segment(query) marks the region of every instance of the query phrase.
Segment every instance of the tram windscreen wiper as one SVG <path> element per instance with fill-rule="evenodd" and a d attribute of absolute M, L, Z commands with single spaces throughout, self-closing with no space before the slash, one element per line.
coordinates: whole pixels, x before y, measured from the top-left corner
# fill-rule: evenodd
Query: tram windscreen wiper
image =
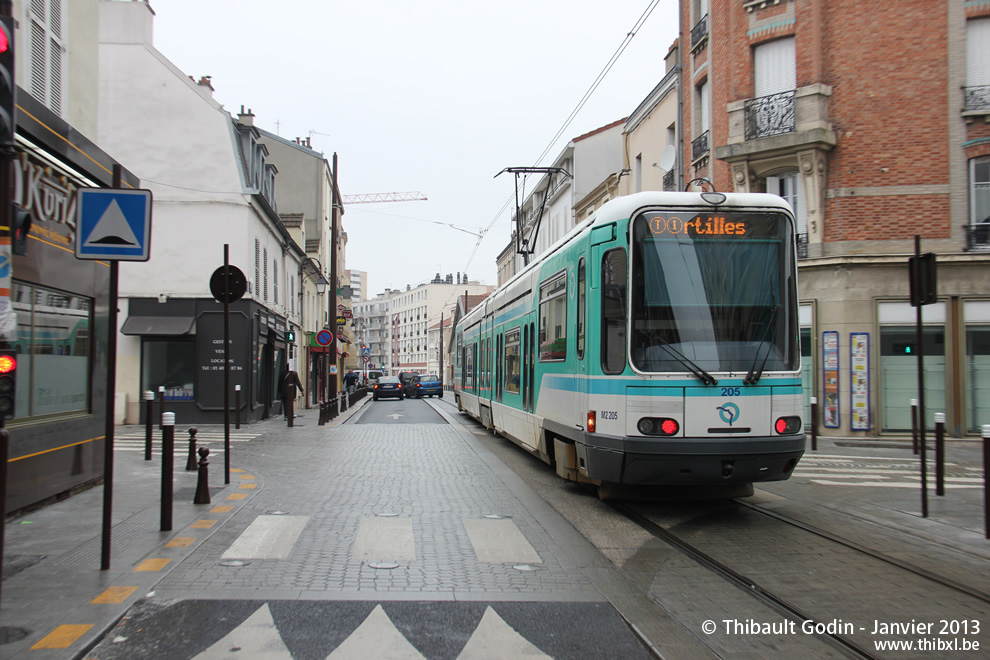
<path fill-rule="evenodd" d="M 763 333 L 763 335 L 757 347 L 753 362 L 746 377 L 744 379 L 744 384 L 755 384 L 760 380 L 767 361 L 772 350 L 772 342 L 768 349 L 758 370 L 756 367 L 762 349 L 767 340 L 776 320 L 780 305 L 775 304 L 775 297 L 771 292 L 771 305 L 769 319 Z"/>
<path fill-rule="evenodd" d="M 710 374 L 694 362 L 675 349 L 662 339 L 658 338 L 659 346 L 664 349 L 679 362 L 696 376 L 704 385 L 717 385 L 718 381 Z"/>

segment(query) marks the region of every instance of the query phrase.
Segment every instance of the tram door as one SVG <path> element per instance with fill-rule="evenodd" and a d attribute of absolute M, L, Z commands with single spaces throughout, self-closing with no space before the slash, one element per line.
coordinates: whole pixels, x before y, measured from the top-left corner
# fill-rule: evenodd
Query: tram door
<path fill-rule="evenodd" d="M 576 367 L 577 385 L 575 413 L 578 418 L 574 421 L 578 426 L 583 427 L 586 421 L 586 415 L 588 408 L 588 357 L 586 349 L 587 321 L 587 306 L 588 292 L 587 263 L 586 257 L 582 254 L 578 261 L 576 280 L 576 293 L 575 322 L 571 327 L 576 328 Z"/>

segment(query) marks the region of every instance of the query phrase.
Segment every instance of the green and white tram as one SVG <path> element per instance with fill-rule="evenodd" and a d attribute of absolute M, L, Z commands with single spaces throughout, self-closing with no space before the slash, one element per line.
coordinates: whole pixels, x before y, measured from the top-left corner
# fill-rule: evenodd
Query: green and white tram
<path fill-rule="evenodd" d="M 797 303 L 795 224 L 790 208 L 780 197 L 766 194 L 646 192 L 611 200 L 465 316 L 455 329 L 455 395 L 460 409 L 550 464 L 565 479 L 597 485 L 603 496 L 621 491 L 620 486 L 701 486 L 703 491 L 738 495 L 752 493 L 752 483 L 788 479 L 805 449 Z"/>

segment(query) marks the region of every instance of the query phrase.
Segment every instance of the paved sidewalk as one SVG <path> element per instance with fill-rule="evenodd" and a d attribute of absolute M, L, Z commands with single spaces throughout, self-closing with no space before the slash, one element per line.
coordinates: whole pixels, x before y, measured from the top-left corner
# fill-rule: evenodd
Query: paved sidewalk
<path fill-rule="evenodd" d="M 0 657 L 43 660 L 80 657 L 108 631 L 136 601 L 145 597 L 170 570 L 194 553 L 220 526 L 207 526 L 210 511 L 235 512 L 249 500 L 252 477 L 237 468 L 237 445 L 249 437 L 289 430 L 281 417 L 231 430 L 231 484 L 224 485 L 223 426 L 199 426 L 198 437 L 212 440 L 201 444 L 209 447 L 211 504 L 193 504 L 198 472 L 185 470 L 190 425 L 175 425 L 174 503 L 172 531 L 161 532 L 161 489 L 160 433 L 155 428 L 153 461 L 144 461 L 144 426 L 120 426 L 115 429 L 114 476 L 110 570 L 101 570 L 103 489 L 100 485 L 7 522 L 0 599 Z M 319 409 L 300 410 L 295 423 L 317 426 Z M 366 398 L 323 428 L 337 427 L 359 410 Z M 169 556 L 161 557 L 163 545 Z"/>

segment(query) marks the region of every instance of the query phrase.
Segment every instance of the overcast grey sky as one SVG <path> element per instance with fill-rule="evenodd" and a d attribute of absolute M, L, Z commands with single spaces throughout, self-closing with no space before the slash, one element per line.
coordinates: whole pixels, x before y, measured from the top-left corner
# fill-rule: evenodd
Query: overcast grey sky
<path fill-rule="evenodd" d="M 440 274 L 463 272 L 490 285 L 497 283 L 495 257 L 510 241 L 510 209 L 499 211 L 513 195 L 512 175 L 494 176 L 505 167 L 550 165 L 569 139 L 629 115 L 664 75 L 664 57 L 677 35 L 677 0 L 501 0 L 494 2 L 443 0 L 354 2 L 337 0 L 153 0 L 156 48 L 191 77 L 212 76 L 216 99 L 235 115 L 242 105 L 253 110 L 256 125 L 289 139 L 311 137 L 313 146 L 328 157 L 337 152 L 341 194 L 422 191 L 429 201 L 346 206 L 343 226 L 348 235 L 347 267 L 368 271 L 369 295 L 422 282 Z M 588 102 L 541 162 L 539 157 L 631 31 L 654 3 L 655 7 Z M 476 235 L 491 226 L 479 244 Z"/>

